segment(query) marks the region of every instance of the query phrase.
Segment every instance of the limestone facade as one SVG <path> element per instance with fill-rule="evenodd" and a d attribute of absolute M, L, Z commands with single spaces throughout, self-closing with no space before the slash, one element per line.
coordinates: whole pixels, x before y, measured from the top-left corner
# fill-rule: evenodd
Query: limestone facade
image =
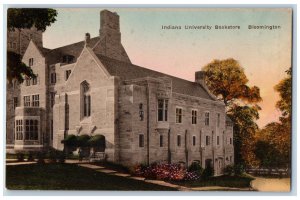
<path fill-rule="evenodd" d="M 108 160 L 126 165 L 133 165 L 139 163 L 149 164 L 153 162 L 182 162 L 188 166 L 193 162 L 199 162 L 203 167 L 210 165 L 214 167 L 216 175 L 222 174 L 222 169 L 229 164 L 234 164 L 233 132 L 230 120 L 226 117 L 224 104 L 216 99 L 208 90 L 204 83 L 204 74 L 200 72 L 195 72 L 195 82 L 188 81 L 132 64 L 121 43 L 121 36 L 118 14 L 105 10 L 100 13 L 100 36 L 92 38 L 86 33 L 84 41 L 51 50 L 44 48 L 31 39 L 23 58 L 23 62 L 31 66 L 33 70 L 38 76 L 37 80 L 30 80 L 28 85 L 25 81 L 20 87 L 19 95 L 21 100 L 15 111 L 15 115 L 12 120 L 16 127 L 14 132 L 7 132 L 13 139 L 14 150 L 38 150 L 51 146 L 57 149 L 64 150 L 64 145 L 60 142 L 69 134 L 79 135 L 105 135 L 106 146 L 105 153 Z"/>

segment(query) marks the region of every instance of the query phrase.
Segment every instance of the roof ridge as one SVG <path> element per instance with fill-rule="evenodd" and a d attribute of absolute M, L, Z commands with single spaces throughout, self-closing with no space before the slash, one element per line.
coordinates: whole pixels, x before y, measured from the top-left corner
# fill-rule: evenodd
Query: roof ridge
<path fill-rule="evenodd" d="M 70 46 L 79 44 L 85 42 L 83 40 L 78 42 L 73 43 L 63 46 L 58 47 L 53 49 L 50 49 L 50 51 L 53 51 L 61 48 L 68 47 Z M 100 36 L 97 36 L 90 39 L 93 40 L 97 38 L 100 38 Z"/>
<path fill-rule="evenodd" d="M 185 81 L 192 83 L 194 83 L 198 85 L 197 83 L 189 80 L 178 77 L 171 75 L 166 74 L 162 72 L 151 69 L 144 67 L 131 63 L 129 63 L 122 61 L 112 58 L 106 56 L 102 54 L 98 54 L 94 53 L 97 55 L 101 55 L 99 56 L 104 57 L 115 61 L 120 62 L 127 65 L 133 65 L 133 66 L 141 68 L 152 71 L 159 73 L 168 77 L 179 79 Z"/>

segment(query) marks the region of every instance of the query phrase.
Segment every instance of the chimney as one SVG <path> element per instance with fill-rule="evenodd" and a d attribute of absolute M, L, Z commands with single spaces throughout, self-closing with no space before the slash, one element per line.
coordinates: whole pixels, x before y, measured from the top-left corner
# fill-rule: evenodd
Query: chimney
<path fill-rule="evenodd" d="M 96 54 L 100 54 L 117 60 L 129 63 L 131 63 L 131 62 L 122 44 L 121 43 L 121 34 L 120 29 L 119 16 L 117 13 L 106 10 L 102 10 L 100 13 L 100 28 L 99 33 L 100 35 L 99 40 L 93 48 L 93 50 Z"/>
<path fill-rule="evenodd" d="M 100 28 L 99 33 L 101 38 L 105 37 L 110 39 L 114 42 L 120 43 L 121 41 L 120 25 L 119 20 L 119 16 L 116 12 L 112 12 L 107 10 L 102 10 L 100 13 Z"/>
<path fill-rule="evenodd" d="M 85 46 L 87 47 L 89 45 L 90 39 L 90 33 L 86 33 L 85 36 Z"/>
<path fill-rule="evenodd" d="M 202 85 L 205 85 L 205 76 L 206 76 L 204 71 L 198 71 L 196 72 L 195 73 L 195 82 L 196 82 Z"/>

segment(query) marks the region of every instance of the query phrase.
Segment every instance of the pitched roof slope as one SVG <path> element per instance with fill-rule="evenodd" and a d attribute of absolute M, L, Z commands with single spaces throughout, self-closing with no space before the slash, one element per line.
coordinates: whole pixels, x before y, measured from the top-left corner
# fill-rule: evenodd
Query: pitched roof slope
<path fill-rule="evenodd" d="M 98 54 L 96 54 L 99 59 L 101 62 L 112 76 L 118 76 L 123 80 L 129 80 L 139 78 L 148 77 L 146 76 L 153 77 L 161 77 L 165 76 L 171 78 L 172 80 L 172 86 L 173 92 L 184 94 L 192 96 L 199 97 L 211 100 L 213 100 L 203 87 L 200 84 L 182 79 L 172 76 L 159 72 L 145 68 L 132 64 L 120 61 Z"/>
<path fill-rule="evenodd" d="M 76 62 L 76 60 L 80 55 L 84 47 L 85 43 L 86 42 L 82 41 L 80 42 L 79 42 L 68 45 L 53 49 L 47 52 L 48 63 L 51 64 L 55 64 L 62 61 L 61 60 L 61 59 L 63 55 L 70 55 L 75 57 L 73 58 L 77 58 L 72 62 Z M 91 38 L 89 44 L 90 46 L 94 46 L 99 40 L 100 38 L 99 36 L 97 37 Z"/>

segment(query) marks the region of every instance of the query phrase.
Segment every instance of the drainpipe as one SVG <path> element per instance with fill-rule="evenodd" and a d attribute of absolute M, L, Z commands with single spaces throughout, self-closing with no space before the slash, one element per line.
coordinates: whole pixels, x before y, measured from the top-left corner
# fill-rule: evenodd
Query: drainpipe
<path fill-rule="evenodd" d="M 186 163 L 186 167 L 188 167 L 188 154 L 187 141 L 187 130 L 185 130 L 185 153 Z"/>
<path fill-rule="evenodd" d="M 200 130 L 199 134 L 200 132 L 199 137 L 199 150 L 200 160 L 199 158 L 201 167 L 202 165 L 202 158 L 203 160 L 202 155 L 202 146 L 201 148 L 202 142 L 201 144 L 202 140 L 202 137 L 201 139 L 202 135 L 202 131 Z"/>
<path fill-rule="evenodd" d="M 170 130 L 172 129 L 169 129 L 168 132 L 168 163 L 171 164 L 171 155 L 170 142 Z"/>
<path fill-rule="evenodd" d="M 212 165 L 214 173 L 214 176 L 216 174 L 215 167 L 215 152 L 214 137 L 214 131 L 212 131 L 212 156 L 213 158 Z"/>
<path fill-rule="evenodd" d="M 150 100 L 150 97 L 149 84 L 147 80 L 146 95 L 147 93 L 147 165 L 151 164 L 150 163 L 150 143 L 149 145 L 150 135 L 149 137 L 150 133 L 150 129 L 149 131 L 150 126 L 150 122 L 149 118 L 150 114 L 149 112 L 150 112 L 149 104 Z"/>

